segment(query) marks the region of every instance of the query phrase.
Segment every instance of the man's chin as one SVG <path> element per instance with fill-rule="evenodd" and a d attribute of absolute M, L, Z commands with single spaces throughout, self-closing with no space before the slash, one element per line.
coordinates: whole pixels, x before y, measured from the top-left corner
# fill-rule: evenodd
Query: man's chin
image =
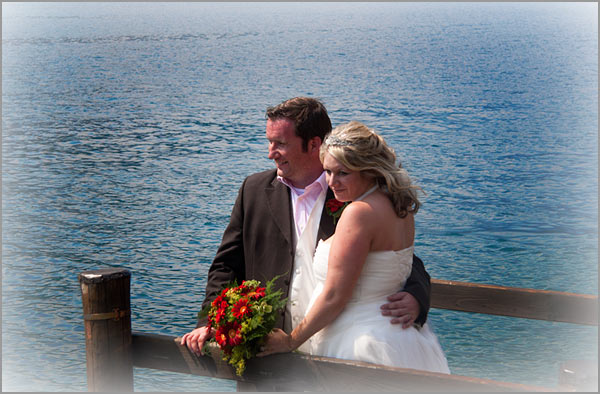
<path fill-rule="evenodd" d="M 287 172 L 282 169 L 278 167 L 277 170 L 277 175 L 281 177 L 286 178 L 286 176 Z"/>

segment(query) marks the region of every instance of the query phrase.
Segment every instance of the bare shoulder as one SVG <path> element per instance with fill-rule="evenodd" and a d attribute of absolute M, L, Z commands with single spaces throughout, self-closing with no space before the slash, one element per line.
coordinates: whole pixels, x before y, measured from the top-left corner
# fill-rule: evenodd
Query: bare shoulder
<path fill-rule="evenodd" d="M 393 208 L 390 203 L 388 198 L 382 193 L 375 194 L 362 201 L 354 201 L 345 208 L 339 224 L 342 224 L 342 218 L 346 225 L 360 225 L 359 227 L 368 231 L 372 227 L 376 227 L 379 222 L 387 216 L 391 214 L 394 215 Z"/>

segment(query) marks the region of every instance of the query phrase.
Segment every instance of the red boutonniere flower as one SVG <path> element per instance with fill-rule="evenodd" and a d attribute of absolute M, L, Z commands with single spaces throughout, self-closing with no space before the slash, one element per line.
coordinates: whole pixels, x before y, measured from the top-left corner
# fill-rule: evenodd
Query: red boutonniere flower
<path fill-rule="evenodd" d="M 335 224 L 336 222 L 339 218 L 341 216 L 342 212 L 349 203 L 350 202 L 341 202 L 334 198 L 332 198 L 327 201 L 325 205 L 327 214 L 333 217 L 333 223 Z"/>

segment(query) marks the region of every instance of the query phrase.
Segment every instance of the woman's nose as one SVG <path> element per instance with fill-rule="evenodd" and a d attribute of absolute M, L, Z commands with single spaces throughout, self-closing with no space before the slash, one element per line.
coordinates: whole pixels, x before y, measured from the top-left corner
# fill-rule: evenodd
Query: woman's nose
<path fill-rule="evenodd" d="M 332 174 L 327 177 L 327 182 L 330 187 L 334 186 L 337 182 L 337 177 Z"/>

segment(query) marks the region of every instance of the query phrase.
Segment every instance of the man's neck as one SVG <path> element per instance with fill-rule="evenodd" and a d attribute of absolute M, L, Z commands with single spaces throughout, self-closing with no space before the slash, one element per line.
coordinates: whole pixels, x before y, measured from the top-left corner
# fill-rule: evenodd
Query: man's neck
<path fill-rule="evenodd" d="M 289 179 L 286 179 L 288 183 L 289 183 L 295 187 L 300 189 L 304 189 L 313 183 L 321 176 L 324 171 L 322 167 L 318 167 L 307 173 L 307 175 L 302 179 L 293 181 Z"/>
<path fill-rule="evenodd" d="M 301 181 L 297 181 L 295 182 L 288 178 L 277 177 L 284 181 L 284 183 L 288 185 L 297 189 L 304 189 L 315 182 L 316 181 L 322 176 L 324 170 L 322 168 L 320 172 L 319 172 L 315 175 L 310 177 L 306 177 L 305 180 Z"/>

